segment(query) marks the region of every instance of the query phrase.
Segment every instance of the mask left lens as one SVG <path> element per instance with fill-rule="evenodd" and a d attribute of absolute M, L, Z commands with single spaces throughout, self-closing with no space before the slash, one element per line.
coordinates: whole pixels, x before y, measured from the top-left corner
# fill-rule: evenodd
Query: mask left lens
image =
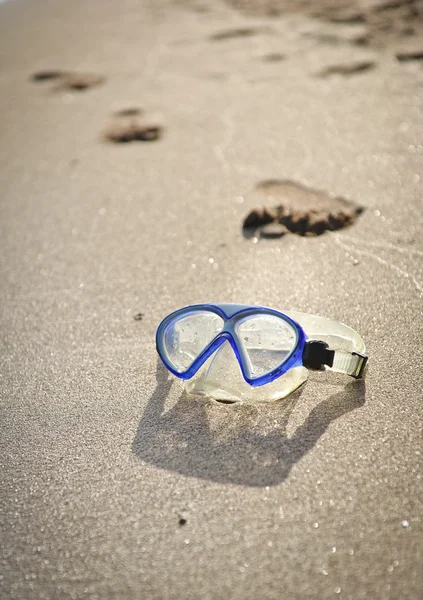
<path fill-rule="evenodd" d="M 167 358 L 178 372 L 183 373 L 190 367 L 193 362 L 218 334 L 222 330 L 224 322 L 220 316 L 210 311 L 192 311 L 170 322 L 164 330 L 163 339 L 163 345 Z"/>

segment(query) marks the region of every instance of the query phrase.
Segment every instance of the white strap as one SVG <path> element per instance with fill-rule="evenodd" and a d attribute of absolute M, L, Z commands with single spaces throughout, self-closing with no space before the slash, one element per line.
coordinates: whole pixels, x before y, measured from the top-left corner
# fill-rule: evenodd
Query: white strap
<path fill-rule="evenodd" d="M 331 369 L 337 372 L 344 373 L 353 377 L 358 378 L 362 375 L 363 370 L 367 361 L 367 355 L 355 353 L 350 353 L 344 350 L 335 350 L 334 361 Z"/>

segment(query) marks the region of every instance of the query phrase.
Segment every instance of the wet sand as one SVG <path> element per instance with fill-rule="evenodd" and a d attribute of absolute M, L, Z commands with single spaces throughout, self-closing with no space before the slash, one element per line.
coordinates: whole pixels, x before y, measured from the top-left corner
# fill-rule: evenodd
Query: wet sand
<path fill-rule="evenodd" d="M 232 2 L 63 2 L 18 0 L 0 4 L 0 48 L 3 66 L 0 81 L 0 204 L 1 454 L 2 598 L 33 600 L 62 598 L 227 599 L 289 598 L 420 599 L 423 591 L 422 397 L 423 215 L 422 207 L 423 69 L 419 54 L 419 18 L 410 19 L 415 33 L 376 28 L 367 19 L 312 15 L 306 2 L 302 11 Z M 211 301 L 259 304 L 319 314 L 345 322 L 364 335 L 370 359 L 365 381 L 355 383 L 330 373 L 317 373 L 290 399 L 267 406 L 229 405 L 184 397 L 182 385 L 158 366 L 154 344 L 155 327 L 168 312 L 186 304 Z M 290 234 L 278 239 L 244 238 L 241 223 L 255 206 L 258 183 L 276 179 L 350 200 L 365 209 L 352 226 L 311 238 Z M 127 127 L 161 128 L 158 137 L 112 142 L 103 132 Z M 32 78 L 45 71 L 67 73 L 63 86 L 56 77 Z"/>

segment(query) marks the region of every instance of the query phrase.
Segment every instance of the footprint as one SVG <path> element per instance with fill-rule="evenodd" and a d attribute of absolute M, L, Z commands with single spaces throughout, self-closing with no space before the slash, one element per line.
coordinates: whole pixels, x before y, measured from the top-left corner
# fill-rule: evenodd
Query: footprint
<path fill-rule="evenodd" d="M 149 121 L 140 120 L 136 118 L 144 112 L 138 108 L 125 108 L 114 113 L 114 117 L 109 125 L 104 132 L 103 136 L 106 141 L 117 143 L 126 143 L 134 141 L 141 141 L 146 142 L 158 140 L 161 137 L 163 128 L 157 123 Z"/>
<path fill-rule="evenodd" d="M 328 20 L 334 23 L 341 24 L 360 24 L 366 22 L 366 18 L 362 11 L 352 8 L 347 8 L 331 14 L 328 18 Z"/>
<path fill-rule="evenodd" d="M 401 9 L 407 5 L 414 4 L 416 0 L 374 0 L 371 4 L 372 10 L 375 12 L 392 11 L 390 10 Z"/>
<path fill-rule="evenodd" d="M 141 125 L 134 123 L 128 124 L 115 124 L 109 127 L 104 134 L 106 140 L 116 143 L 125 143 L 133 141 L 155 141 L 161 137 L 161 129 L 159 126 Z"/>
<path fill-rule="evenodd" d="M 60 79 L 58 84 L 56 88 L 58 90 L 66 90 L 83 91 L 96 86 L 100 85 L 104 83 L 106 78 L 102 75 L 69 73 Z"/>
<path fill-rule="evenodd" d="M 114 114 L 119 117 L 124 117 L 137 116 L 141 114 L 142 110 L 138 108 L 127 108 L 116 111 Z"/>
<path fill-rule="evenodd" d="M 232 39 L 250 37 L 254 36 L 260 33 L 269 33 L 270 29 L 267 27 L 240 27 L 242 28 L 237 28 L 219 31 L 211 35 L 210 38 L 213 41 L 222 41 Z"/>
<path fill-rule="evenodd" d="M 304 35 L 309 38 L 326 45 L 341 45 L 341 44 L 357 46 L 366 46 L 370 44 L 371 36 L 367 27 L 362 25 L 358 26 L 342 28 L 338 27 L 338 31 L 334 31 L 333 29 L 321 29 L 317 31 L 307 32 Z"/>
<path fill-rule="evenodd" d="M 279 62 L 285 60 L 286 57 L 287 56 L 281 53 L 273 52 L 262 56 L 262 60 L 266 62 Z"/>
<path fill-rule="evenodd" d="M 46 70 L 35 73 L 31 76 L 31 81 L 39 83 L 49 81 L 54 81 L 57 83 L 53 86 L 53 90 L 58 91 L 63 90 L 80 91 L 84 91 L 88 89 L 99 85 L 105 82 L 106 78 L 101 75 L 82 73 L 69 72 L 57 70 Z"/>
<path fill-rule="evenodd" d="M 341 63 L 327 66 L 316 74 L 321 77 L 327 77 L 333 75 L 338 75 L 349 76 L 365 72 L 372 69 L 376 66 L 376 62 L 369 60 L 361 60 L 357 61 L 353 61 L 346 63 Z"/>
<path fill-rule="evenodd" d="M 35 73 L 31 76 L 31 80 L 34 82 L 42 82 L 47 81 L 56 80 L 64 76 L 65 74 L 63 71 L 59 70 L 46 70 L 44 71 L 40 71 Z"/>
<path fill-rule="evenodd" d="M 327 230 L 333 231 L 352 225 L 365 208 L 342 197 L 333 197 L 327 193 L 307 187 L 294 181 L 286 180 L 266 180 L 258 184 L 253 194 L 264 207 L 254 209 L 244 218 L 243 229 L 246 237 L 250 237 L 252 230 L 259 231 L 262 237 L 280 237 L 289 232 L 304 236 L 314 236 L 323 234 Z M 267 207 L 268 202 L 278 203 Z"/>
<path fill-rule="evenodd" d="M 396 56 L 397 60 L 401 62 L 406 62 L 419 60 L 423 60 L 423 45 L 419 48 L 415 49 L 404 49 L 397 51 Z"/>

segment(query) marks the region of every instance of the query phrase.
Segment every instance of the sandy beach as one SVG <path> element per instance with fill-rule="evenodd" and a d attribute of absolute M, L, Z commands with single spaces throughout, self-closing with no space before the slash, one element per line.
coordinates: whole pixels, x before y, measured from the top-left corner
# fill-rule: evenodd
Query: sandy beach
<path fill-rule="evenodd" d="M 176 0 L 74 1 L 12 0 L 0 4 L 0 237 L 1 545 L 0 594 L 3 599 L 282 600 L 323 599 L 420 600 L 423 594 L 423 236 L 423 8 L 421 2 L 320 2 Z M 281 403 L 228 405 L 184 395 L 182 382 L 170 376 L 158 360 L 154 337 L 157 326 L 168 313 L 183 306 L 203 302 L 237 302 L 322 315 L 349 324 L 364 337 L 370 359 L 365 379 L 357 382 L 333 373 L 312 373 L 306 385 Z M 274 239 L 242 233 L 244 218 L 263 201 L 257 193 L 268 181 L 291 182 L 289 190 L 332 200 L 339 197 L 364 209 L 350 226 L 311 237 L 290 232 Z"/>

